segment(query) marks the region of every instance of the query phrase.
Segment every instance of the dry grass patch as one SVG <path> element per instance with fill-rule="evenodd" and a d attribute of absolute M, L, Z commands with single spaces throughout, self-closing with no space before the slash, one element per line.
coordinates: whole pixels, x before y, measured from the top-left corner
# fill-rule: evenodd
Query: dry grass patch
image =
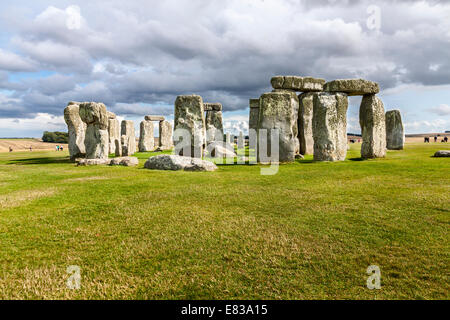
<path fill-rule="evenodd" d="M 74 178 L 63 180 L 63 182 L 76 182 L 91 181 L 102 180 L 106 180 L 110 179 L 109 177 L 101 176 L 93 176 L 89 177 L 86 177 Z"/>
<path fill-rule="evenodd" d="M 22 190 L 14 192 L 8 194 L 0 195 L 0 209 L 4 209 L 17 207 L 21 205 L 25 202 L 35 200 L 37 199 L 54 195 L 57 189 L 51 188 L 44 190 Z"/>

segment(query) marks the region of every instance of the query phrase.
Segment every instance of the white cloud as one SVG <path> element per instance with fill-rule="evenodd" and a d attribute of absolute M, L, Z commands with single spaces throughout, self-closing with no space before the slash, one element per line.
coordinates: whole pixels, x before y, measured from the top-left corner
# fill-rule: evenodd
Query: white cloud
<path fill-rule="evenodd" d="M 434 107 L 428 109 L 429 111 L 434 113 L 440 116 L 443 116 L 450 115 L 450 106 L 446 104 L 441 104 L 441 105 Z"/>
<path fill-rule="evenodd" d="M 81 11 L 80 6 L 72 5 L 63 10 L 50 5 L 47 9 L 46 9 L 40 14 L 36 17 L 35 22 L 41 25 L 48 26 L 59 26 L 57 27 L 65 26 L 69 30 L 77 30 L 81 29 L 84 20 L 81 15 Z"/>
<path fill-rule="evenodd" d="M 449 129 L 447 127 L 450 123 L 448 120 L 442 119 L 434 119 L 436 120 L 426 121 L 415 121 L 404 123 L 405 131 L 408 133 L 428 133 L 426 132 L 435 133 L 443 132 Z"/>
<path fill-rule="evenodd" d="M 74 5 L 67 8 L 66 8 L 65 12 L 67 15 L 66 25 L 69 30 L 79 30 L 81 27 L 82 19 L 80 11 L 81 11 L 79 7 Z"/>
<path fill-rule="evenodd" d="M 61 130 L 63 131 L 68 130 L 64 120 L 64 116 L 55 116 L 50 114 L 44 113 L 38 113 L 36 117 L 28 119 L 4 118 L 0 118 L 0 128 L 5 129 L 9 129 L 16 130 L 21 127 L 27 130 L 53 131 Z"/>
<path fill-rule="evenodd" d="M 36 70 L 36 66 L 28 59 L 12 52 L 7 51 L 0 48 L 0 70 L 15 71 L 32 71 Z"/>
<path fill-rule="evenodd" d="M 239 136 L 239 133 L 242 131 L 246 136 L 248 133 L 248 122 L 247 120 L 243 121 L 236 121 L 234 120 L 230 121 L 224 120 L 223 124 L 224 132 L 225 133 L 229 133 L 235 136 Z"/>

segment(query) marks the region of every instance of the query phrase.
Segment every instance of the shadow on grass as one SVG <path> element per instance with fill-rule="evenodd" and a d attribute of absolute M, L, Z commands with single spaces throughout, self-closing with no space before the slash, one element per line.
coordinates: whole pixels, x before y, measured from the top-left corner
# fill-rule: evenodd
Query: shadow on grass
<path fill-rule="evenodd" d="M 33 158 L 17 159 L 8 161 L 7 164 L 23 165 L 44 164 L 56 164 L 63 163 L 67 164 L 72 163 L 69 157 L 60 158 L 58 157 L 44 157 L 40 158 Z"/>
<path fill-rule="evenodd" d="M 311 159 L 305 160 L 306 159 L 303 159 L 299 160 L 294 161 L 299 164 L 311 164 L 315 162 L 315 161 Z"/>
<path fill-rule="evenodd" d="M 362 161 L 366 160 L 361 157 L 352 157 L 354 158 L 349 158 L 346 160 L 353 161 Z"/>

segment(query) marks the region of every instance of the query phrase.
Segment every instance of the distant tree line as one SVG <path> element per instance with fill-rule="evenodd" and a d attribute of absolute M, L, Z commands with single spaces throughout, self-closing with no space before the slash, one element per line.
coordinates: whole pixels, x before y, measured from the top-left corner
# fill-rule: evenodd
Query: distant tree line
<path fill-rule="evenodd" d="M 43 143 L 44 142 L 57 143 L 68 143 L 68 133 L 66 132 L 60 132 L 56 131 L 54 132 L 44 131 L 42 138 Z"/>

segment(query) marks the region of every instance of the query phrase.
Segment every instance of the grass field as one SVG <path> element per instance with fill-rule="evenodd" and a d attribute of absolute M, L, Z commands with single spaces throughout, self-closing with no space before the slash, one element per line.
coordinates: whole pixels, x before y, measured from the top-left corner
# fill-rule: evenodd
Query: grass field
<path fill-rule="evenodd" d="M 449 149 L 447 144 L 407 144 L 405 151 L 389 151 L 386 159 L 363 161 L 359 158 L 359 145 L 353 145 L 346 162 L 334 163 L 314 163 L 311 156 L 293 164 L 281 166 L 278 175 L 260 176 L 260 166 L 220 166 L 218 171 L 205 173 L 153 171 L 143 169 L 143 163 L 151 154 L 136 154 L 141 160 L 139 168 L 117 167 L 77 167 L 67 161 L 67 153 L 46 152 L 0 153 L 0 299 L 84 299 L 88 298 L 111 299 L 449 299 L 450 249 L 449 237 L 450 215 L 450 159 L 430 157 L 439 149 Z M 67 269 L 71 264 L 81 267 L 81 290 L 71 290 L 66 287 Z M 381 290 L 369 290 L 366 286 L 368 265 L 378 265 L 381 270 Z"/>

